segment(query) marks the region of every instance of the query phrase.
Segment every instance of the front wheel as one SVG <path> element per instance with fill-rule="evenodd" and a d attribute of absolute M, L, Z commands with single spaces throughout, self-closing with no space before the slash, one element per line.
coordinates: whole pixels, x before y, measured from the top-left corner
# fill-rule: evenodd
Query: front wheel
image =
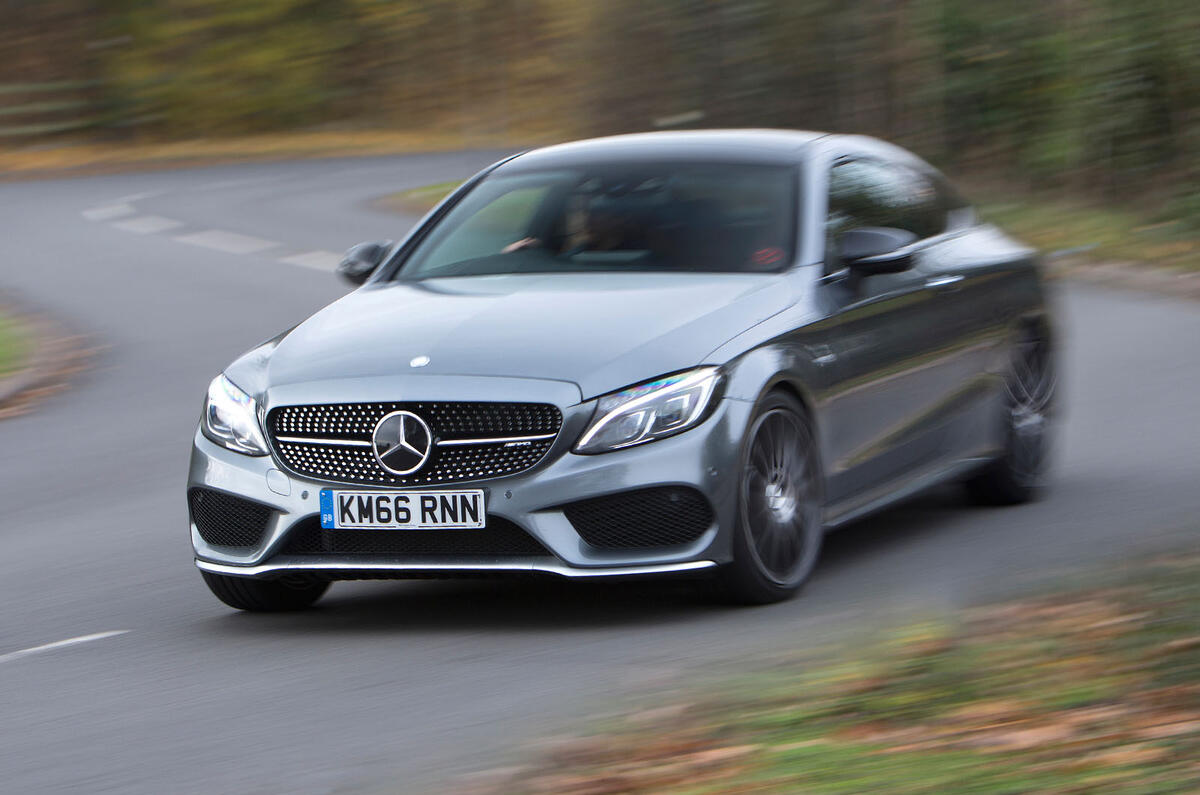
<path fill-rule="evenodd" d="M 330 586 L 327 580 L 293 579 L 264 580 L 223 575 L 201 571 L 204 581 L 215 596 L 227 605 L 236 609 L 254 612 L 278 612 L 304 609 L 315 603 Z"/>
<path fill-rule="evenodd" d="M 800 402 L 786 392 L 770 392 L 756 409 L 745 439 L 739 476 L 739 514 L 734 536 L 733 559 L 718 575 L 723 594 L 741 604 L 763 604 L 787 599 L 799 590 L 814 569 L 823 537 L 821 522 L 821 479 L 811 424 Z"/>

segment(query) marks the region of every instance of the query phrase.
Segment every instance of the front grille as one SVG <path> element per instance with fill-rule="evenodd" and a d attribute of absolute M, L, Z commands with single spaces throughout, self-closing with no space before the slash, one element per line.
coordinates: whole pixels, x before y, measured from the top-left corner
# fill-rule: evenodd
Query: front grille
<path fill-rule="evenodd" d="M 280 555 L 386 555 L 404 557 L 433 557 L 444 556 L 547 557 L 551 554 L 543 545 L 517 525 L 499 517 L 487 516 L 485 528 L 457 530 L 389 530 L 323 529 L 317 516 L 302 520 L 288 533 L 280 550 Z"/>
<path fill-rule="evenodd" d="M 222 492 L 203 488 L 192 488 L 188 494 L 189 506 L 192 519 L 202 539 L 208 544 L 231 547 L 255 547 L 261 542 L 272 512 L 270 507 Z"/>
<path fill-rule="evenodd" d="M 320 480 L 362 484 L 406 486 L 451 483 L 499 477 L 522 472 L 536 465 L 551 448 L 563 420 L 558 407 L 547 404 L 464 402 L 418 402 L 410 403 L 367 403 L 276 407 L 268 415 L 266 425 L 274 447 L 281 461 L 295 473 Z M 385 415 L 402 410 L 414 413 L 427 423 L 435 441 L 430 456 L 416 472 L 398 476 L 382 468 L 375 456 L 370 440 L 375 427 Z"/>
<path fill-rule="evenodd" d="M 671 486 L 647 488 L 578 501 L 563 506 L 563 512 L 582 538 L 591 546 L 609 549 L 645 548 L 678 545 L 693 542 L 713 524 L 714 516 L 711 506 L 704 496 L 692 488 Z"/>

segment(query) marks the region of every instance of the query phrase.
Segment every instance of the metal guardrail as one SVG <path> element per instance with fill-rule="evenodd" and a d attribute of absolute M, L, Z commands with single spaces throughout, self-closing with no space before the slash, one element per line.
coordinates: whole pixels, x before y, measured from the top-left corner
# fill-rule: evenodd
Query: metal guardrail
<path fill-rule="evenodd" d="M 89 128 L 98 125 L 101 120 L 94 102 L 88 95 L 89 90 L 100 84 L 94 80 L 70 80 L 62 81 L 0 84 L 0 121 L 10 121 L 10 124 L 0 124 L 0 138 L 13 138 L 34 137 Z"/>

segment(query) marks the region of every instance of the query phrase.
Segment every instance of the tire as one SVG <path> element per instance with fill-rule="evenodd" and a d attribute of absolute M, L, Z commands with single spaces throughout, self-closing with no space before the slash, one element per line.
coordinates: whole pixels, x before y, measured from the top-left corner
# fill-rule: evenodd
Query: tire
<path fill-rule="evenodd" d="M 326 592 L 330 582 L 321 580 L 263 580 L 244 577 L 228 576 L 202 571 L 201 575 L 212 593 L 225 604 L 236 609 L 253 612 L 279 612 L 300 610 L 311 606 Z"/>
<path fill-rule="evenodd" d="M 1044 493 L 1048 458 L 1052 430 L 1057 379 L 1052 349 L 1046 335 L 1035 328 L 1028 328 L 1014 346 L 1010 370 L 1005 379 L 1006 392 L 1003 416 L 1004 451 L 1001 456 L 964 483 L 968 496 L 975 503 L 983 505 L 1015 505 L 1035 500 Z"/>
<path fill-rule="evenodd" d="M 811 423 L 801 403 L 787 392 L 775 391 L 768 393 L 757 406 L 744 440 L 738 475 L 738 521 L 733 538 L 733 560 L 717 574 L 717 585 L 724 600 L 739 604 L 767 604 L 793 597 L 806 582 L 815 566 L 823 538 L 821 474 Z"/>

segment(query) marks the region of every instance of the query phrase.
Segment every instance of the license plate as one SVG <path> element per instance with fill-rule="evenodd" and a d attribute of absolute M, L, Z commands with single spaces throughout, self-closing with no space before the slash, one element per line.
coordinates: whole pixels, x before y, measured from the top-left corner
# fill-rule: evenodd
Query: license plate
<path fill-rule="evenodd" d="M 399 491 L 347 491 L 322 489 L 320 493 L 321 526 L 326 529 L 393 529 L 402 530 L 441 529 L 476 529 L 485 527 L 485 509 L 484 492 L 479 490 Z"/>

